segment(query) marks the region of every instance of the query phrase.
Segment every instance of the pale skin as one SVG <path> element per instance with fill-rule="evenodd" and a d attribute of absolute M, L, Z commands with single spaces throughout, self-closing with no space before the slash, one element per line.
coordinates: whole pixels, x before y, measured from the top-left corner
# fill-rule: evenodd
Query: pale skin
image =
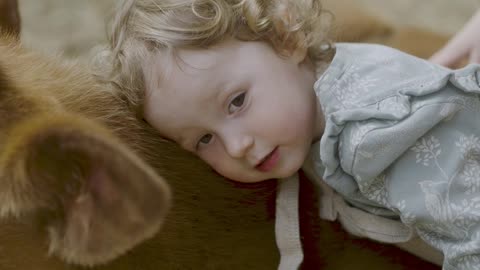
<path fill-rule="evenodd" d="M 470 63 L 480 63 L 480 9 L 474 15 L 456 35 L 440 50 L 433 55 L 430 59 L 432 62 L 452 68 L 459 66 L 462 61 L 466 60 Z"/>
<path fill-rule="evenodd" d="M 236 40 L 227 40 L 210 49 L 188 49 L 178 50 L 179 60 L 159 54 L 146 77 L 147 89 L 144 115 L 146 120 L 164 136 L 175 141 L 186 149 L 196 154 L 216 171 L 229 179 L 242 182 L 259 182 L 267 179 L 288 177 L 294 174 L 302 165 L 313 142 L 321 137 L 324 127 L 324 119 L 321 107 L 314 93 L 315 72 L 312 64 L 306 57 L 306 51 L 296 50 L 288 56 L 280 56 L 267 44 L 260 42 L 243 42 Z"/>

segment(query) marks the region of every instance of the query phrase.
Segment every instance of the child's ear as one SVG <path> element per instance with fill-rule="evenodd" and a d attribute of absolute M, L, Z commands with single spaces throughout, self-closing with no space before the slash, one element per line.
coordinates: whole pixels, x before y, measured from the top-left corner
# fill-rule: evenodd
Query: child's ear
<path fill-rule="evenodd" d="M 157 232 L 163 222 L 170 205 L 170 191 L 164 180 L 106 130 L 92 121 L 63 114 L 37 116 L 17 124 L 12 128 L 0 154 L 0 219 L 7 217 L 28 218 L 40 226 L 48 235 L 50 251 L 68 262 L 85 265 L 104 263 L 124 253 L 135 245 L 152 236 Z"/>

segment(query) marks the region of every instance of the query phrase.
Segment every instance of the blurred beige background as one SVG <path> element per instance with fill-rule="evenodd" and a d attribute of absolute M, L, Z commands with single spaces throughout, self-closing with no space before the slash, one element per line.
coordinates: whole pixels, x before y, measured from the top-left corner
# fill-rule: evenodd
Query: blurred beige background
<path fill-rule="evenodd" d="M 44 51 L 61 51 L 71 56 L 84 55 L 94 46 L 104 41 L 106 20 L 111 17 L 114 0 L 20 0 L 20 10 L 23 22 L 22 38 L 29 45 Z M 441 33 L 451 34 L 458 30 L 480 6 L 480 0 L 324 0 L 326 8 L 332 5 L 340 5 L 350 7 L 360 7 L 373 14 L 398 25 L 404 25 L 415 26 Z"/>

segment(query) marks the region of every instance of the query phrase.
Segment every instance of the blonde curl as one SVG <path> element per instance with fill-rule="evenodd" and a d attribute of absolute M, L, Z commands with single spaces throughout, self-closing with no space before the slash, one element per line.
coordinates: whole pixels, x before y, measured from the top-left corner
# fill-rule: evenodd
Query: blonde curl
<path fill-rule="evenodd" d="M 109 46 L 99 53 L 95 61 L 99 77 L 114 84 L 124 92 L 125 99 L 141 116 L 145 87 L 143 68 L 145 61 L 160 51 L 174 51 L 179 48 L 208 48 L 228 39 L 233 38 L 244 41 L 262 41 L 268 43 L 281 55 L 286 55 L 299 48 L 307 50 L 309 58 L 315 61 L 322 60 L 330 60 L 335 50 L 329 38 L 330 23 L 333 15 L 323 9 L 319 0 L 123 0 L 119 4 L 109 32 Z"/>

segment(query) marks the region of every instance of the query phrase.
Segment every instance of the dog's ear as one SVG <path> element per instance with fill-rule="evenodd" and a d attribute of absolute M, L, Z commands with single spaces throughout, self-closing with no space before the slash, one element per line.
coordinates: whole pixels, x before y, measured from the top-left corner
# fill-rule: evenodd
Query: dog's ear
<path fill-rule="evenodd" d="M 9 131 L 6 143 L 0 141 L 0 211 L 0 218 L 12 217 L 33 220 L 48 233 L 50 252 L 59 256 L 68 262 L 85 265 L 104 263 L 118 256 L 157 232 L 165 218 L 170 202 L 170 191 L 164 180 L 105 129 L 92 121 L 69 115 L 55 115 L 39 115 L 18 123 Z"/>

